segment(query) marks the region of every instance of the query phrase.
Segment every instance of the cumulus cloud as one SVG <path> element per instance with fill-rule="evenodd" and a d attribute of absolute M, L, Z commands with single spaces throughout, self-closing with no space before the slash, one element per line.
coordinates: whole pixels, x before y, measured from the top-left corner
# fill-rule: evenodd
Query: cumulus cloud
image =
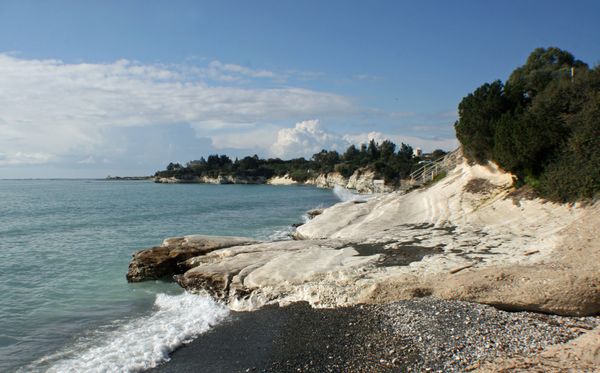
<path fill-rule="evenodd" d="M 389 140 L 397 144 L 405 143 L 414 147 L 429 151 L 436 149 L 452 150 L 458 146 L 457 140 L 453 138 L 444 139 L 440 138 L 424 138 L 394 134 L 385 134 L 381 132 L 374 131 L 362 133 L 346 134 L 340 134 L 326 130 L 318 120 L 308 120 L 296 123 L 293 128 L 283 128 L 278 131 L 275 143 L 271 146 L 270 151 L 272 155 L 283 158 L 304 157 L 309 157 L 323 149 L 334 150 L 341 152 L 345 151 L 347 147 L 353 144 L 359 145 L 374 140 L 379 143 L 385 140 Z"/>
<path fill-rule="evenodd" d="M 284 76 L 271 71 L 253 69 L 236 64 L 226 63 L 216 60 L 214 60 L 209 63 L 207 67 L 199 70 L 201 74 L 206 76 L 212 79 L 224 81 L 238 81 L 247 78 L 272 79 L 273 80 L 285 80 Z"/>
<path fill-rule="evenodd" d="M 329 132 L 322 128 L 319 120 L 306 120 L 295 124 L 294 128 L 283 128 L 278 131 L 276 141 L 271 147 L 271 153 L 275 156 L 285 158 L 291 158 L 311 155 L 323 149 L 332 150 L 342 150 L 349 144 L 344 138 L 334 133 Z"/>
<path fill-rule="evenodd" d="M 58 160 L 66 156 L 77 156 L 84 159 L 98 152 L 124 152 L 111 144 L 115 141 L 105 135 L 111 129 L 122 127 L 189 124 L 198 133 L 208 133 L 217 129 L 226 129 L 314 116 L 344 115 L 353 112 L 353 103 L 348 98 L 335 94 L 291 87 L 260 89 L 208 85 L 202 78 L 202 73 L 194 74 L 191 69 L 179 66 L 146 65 L 125 60 L 108 63 L 65 63 L 59 60 L 37 60 L 17 58 L 6 54 L 0 54 L 0 145 L 4 156 L 0 158 L 0 165 L 36 164 Z M 276 74 L 265 70 L 255 70 L 236 65 L 214 61 L 206 68 L 217 76 L 244 76 L 250 78 L 277 78 Z"/>
<path fill-rule="evenodd" d="M 355 134 L 347 134 L 342 137 L 350 143 L 358 144 L 367 143 L 371 140 L 374 140 L 379 143 L 385 140 L 389 140 L 398 145 L 404 143 L 413 147 L 414 148 L 420 148 L 425 151 L 432 151 L 436 149 L 452 150 L 458 147 L 458 141 L 454 138 L 427 138 L 411 136 L 407 136 L 398 134 L 386 134 L 375 131 Z"/>
<path fill-rule="evenodd" d="M 266 126 L 261 128 L 253 128 L 239 132 L 211 134 L 210 138 L 212 143 L 212 146 L 217 149 L 258 149 L 262 150 L 269 149 L 270 147 L 276 140 L 279 127 L 273 126 Z"/>

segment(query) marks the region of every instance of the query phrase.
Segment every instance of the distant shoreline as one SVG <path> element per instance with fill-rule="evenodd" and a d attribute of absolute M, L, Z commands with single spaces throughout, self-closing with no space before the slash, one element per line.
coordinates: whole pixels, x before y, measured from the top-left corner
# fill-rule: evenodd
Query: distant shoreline
<path fill-rule="evenodd" d="M 125 177 L 117 176 L 107 176 L 104 180 L 118 181 L 122 181 L 141 180 L 151 180 L 155 178 L 152 176 L 123 176 Z"/>

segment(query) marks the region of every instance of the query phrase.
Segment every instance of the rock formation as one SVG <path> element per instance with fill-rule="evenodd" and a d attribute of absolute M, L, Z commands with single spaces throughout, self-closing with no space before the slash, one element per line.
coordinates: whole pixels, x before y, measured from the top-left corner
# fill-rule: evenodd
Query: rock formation
<path fill-rule="evenodd" d="M 217 184 L 259 184 L 282 185 L 295 185 L 299 184 L 314 185 L 320 188 L 328 188 L 332 189 L 336 186 L 354 190 L 359 193 L 379 193 L 390 192 L 394 190 L 393 186 L 385 185 L 383 181 L 376 178 L 374 172 L 370 170 L 358 169 L 349 178 L 345 178 L 344 176 L 337 172 L 324 173 L 315 178 L 309 179 L 302 183 L 293 180 L 289 175 L 277 176 L 267 179 L 263 177 L 246 177 L 226 175 L 220 175 L 216 177 L 198 176 L 184 178 L 168 177 L 154 177 L 155 183 L 194 183 Z"/>
<path fill-rule="evenodd" d="M 491 164 L 487 166 L 473 166 L 463 163 L 436 184 L 407 193 L 394 192 L 376 197 L 362 203 L 344 202 L 327 209 L 296 230 L 296 241 L 257 243 L 246 245 L 228 243 L 228 247 L 184 256 L 177 259 L 179 274 L 175 279 L 186 289 L 205 292 L 225 301 L 234 309 L 251 309 L 272 303 L 284 304 L 304 300 L 317 307 L 331 307 L 368 302 L 380 303 L 428 295 L 484 303 L 511 310 L 530 310 L 567 315 L 588 315 L 600 313 L 600 243 L 596 231 L 600 223 L 600 203 L 588 206 L 559 205 L 536 199 L 513 199 L 512 177 Z"/>
<path fill-rule="evenodd" d="M 133 254 L 126 277 L 129 282 L 137 282 L 146 280 L 157 279 L 177 274 L 185 271 L 186 267 L 179 265 L 186 260 L 195 256 L 202 255 L 215 250 L 233 246 L 252 244 L 258 242 L 252 239 L 237 237 L 217 236 L 191 235 L 182 237 L 170 238 L 164 240 L 161 246 L 151 248 L 139 251 Z"/>
<path fill-rule="evenodd" d="M 185 178 L 165 177 L 155 177 L 153 182 L 160 183 L 172 184 L 177 183 L 192 183 L 215 184 L 263 184 L 267 182 L 266 178 L 258 176 L 254 177 L 247 177 L 227 175 L 220 175 L 216 177 L 198 176 Z"/>

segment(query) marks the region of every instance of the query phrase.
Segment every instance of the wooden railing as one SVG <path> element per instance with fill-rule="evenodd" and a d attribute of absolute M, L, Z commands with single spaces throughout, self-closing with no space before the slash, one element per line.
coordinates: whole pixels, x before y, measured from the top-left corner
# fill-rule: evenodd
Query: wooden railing
<path fill-rule="evenodd" d="M 462 152 L 460 147 L 455 150 L 447 154 L 443 157 L 431 163 L 426 164 L 410 174 L 409 183 L 410 186 L 418 186 L 430 181 L 434 180 L 435 176 L 448 171 L 456 166 L 462 157 Z"/>

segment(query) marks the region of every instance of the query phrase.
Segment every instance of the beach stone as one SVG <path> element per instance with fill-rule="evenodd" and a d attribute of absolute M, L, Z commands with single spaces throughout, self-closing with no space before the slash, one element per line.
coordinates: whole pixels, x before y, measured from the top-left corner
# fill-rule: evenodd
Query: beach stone
<path fill-rule="evenodd" d="M 311 219 L 323 213 L 324 209 L 320 208 L 316 208 L 316 209 L 309 210 L 307 213 L 307 217 L 308 216 L 310 220 Z"/>
<path fill-rule="evenodd" d="M 181 265 L 181 263 L 193 257 L 200 256 L 215 250 L 235 246 L 246 245 L 260 242 L 249 238 L 228 236 L 189 235 L 189 236 L 169 238 L 164 240 L 161 246 L 154 247 L 134 253 L 128 269 L 126 277 L 129 282 L 137 282 L 158 279 L 170 276 L 184 272 L 187 268 Z"/>

